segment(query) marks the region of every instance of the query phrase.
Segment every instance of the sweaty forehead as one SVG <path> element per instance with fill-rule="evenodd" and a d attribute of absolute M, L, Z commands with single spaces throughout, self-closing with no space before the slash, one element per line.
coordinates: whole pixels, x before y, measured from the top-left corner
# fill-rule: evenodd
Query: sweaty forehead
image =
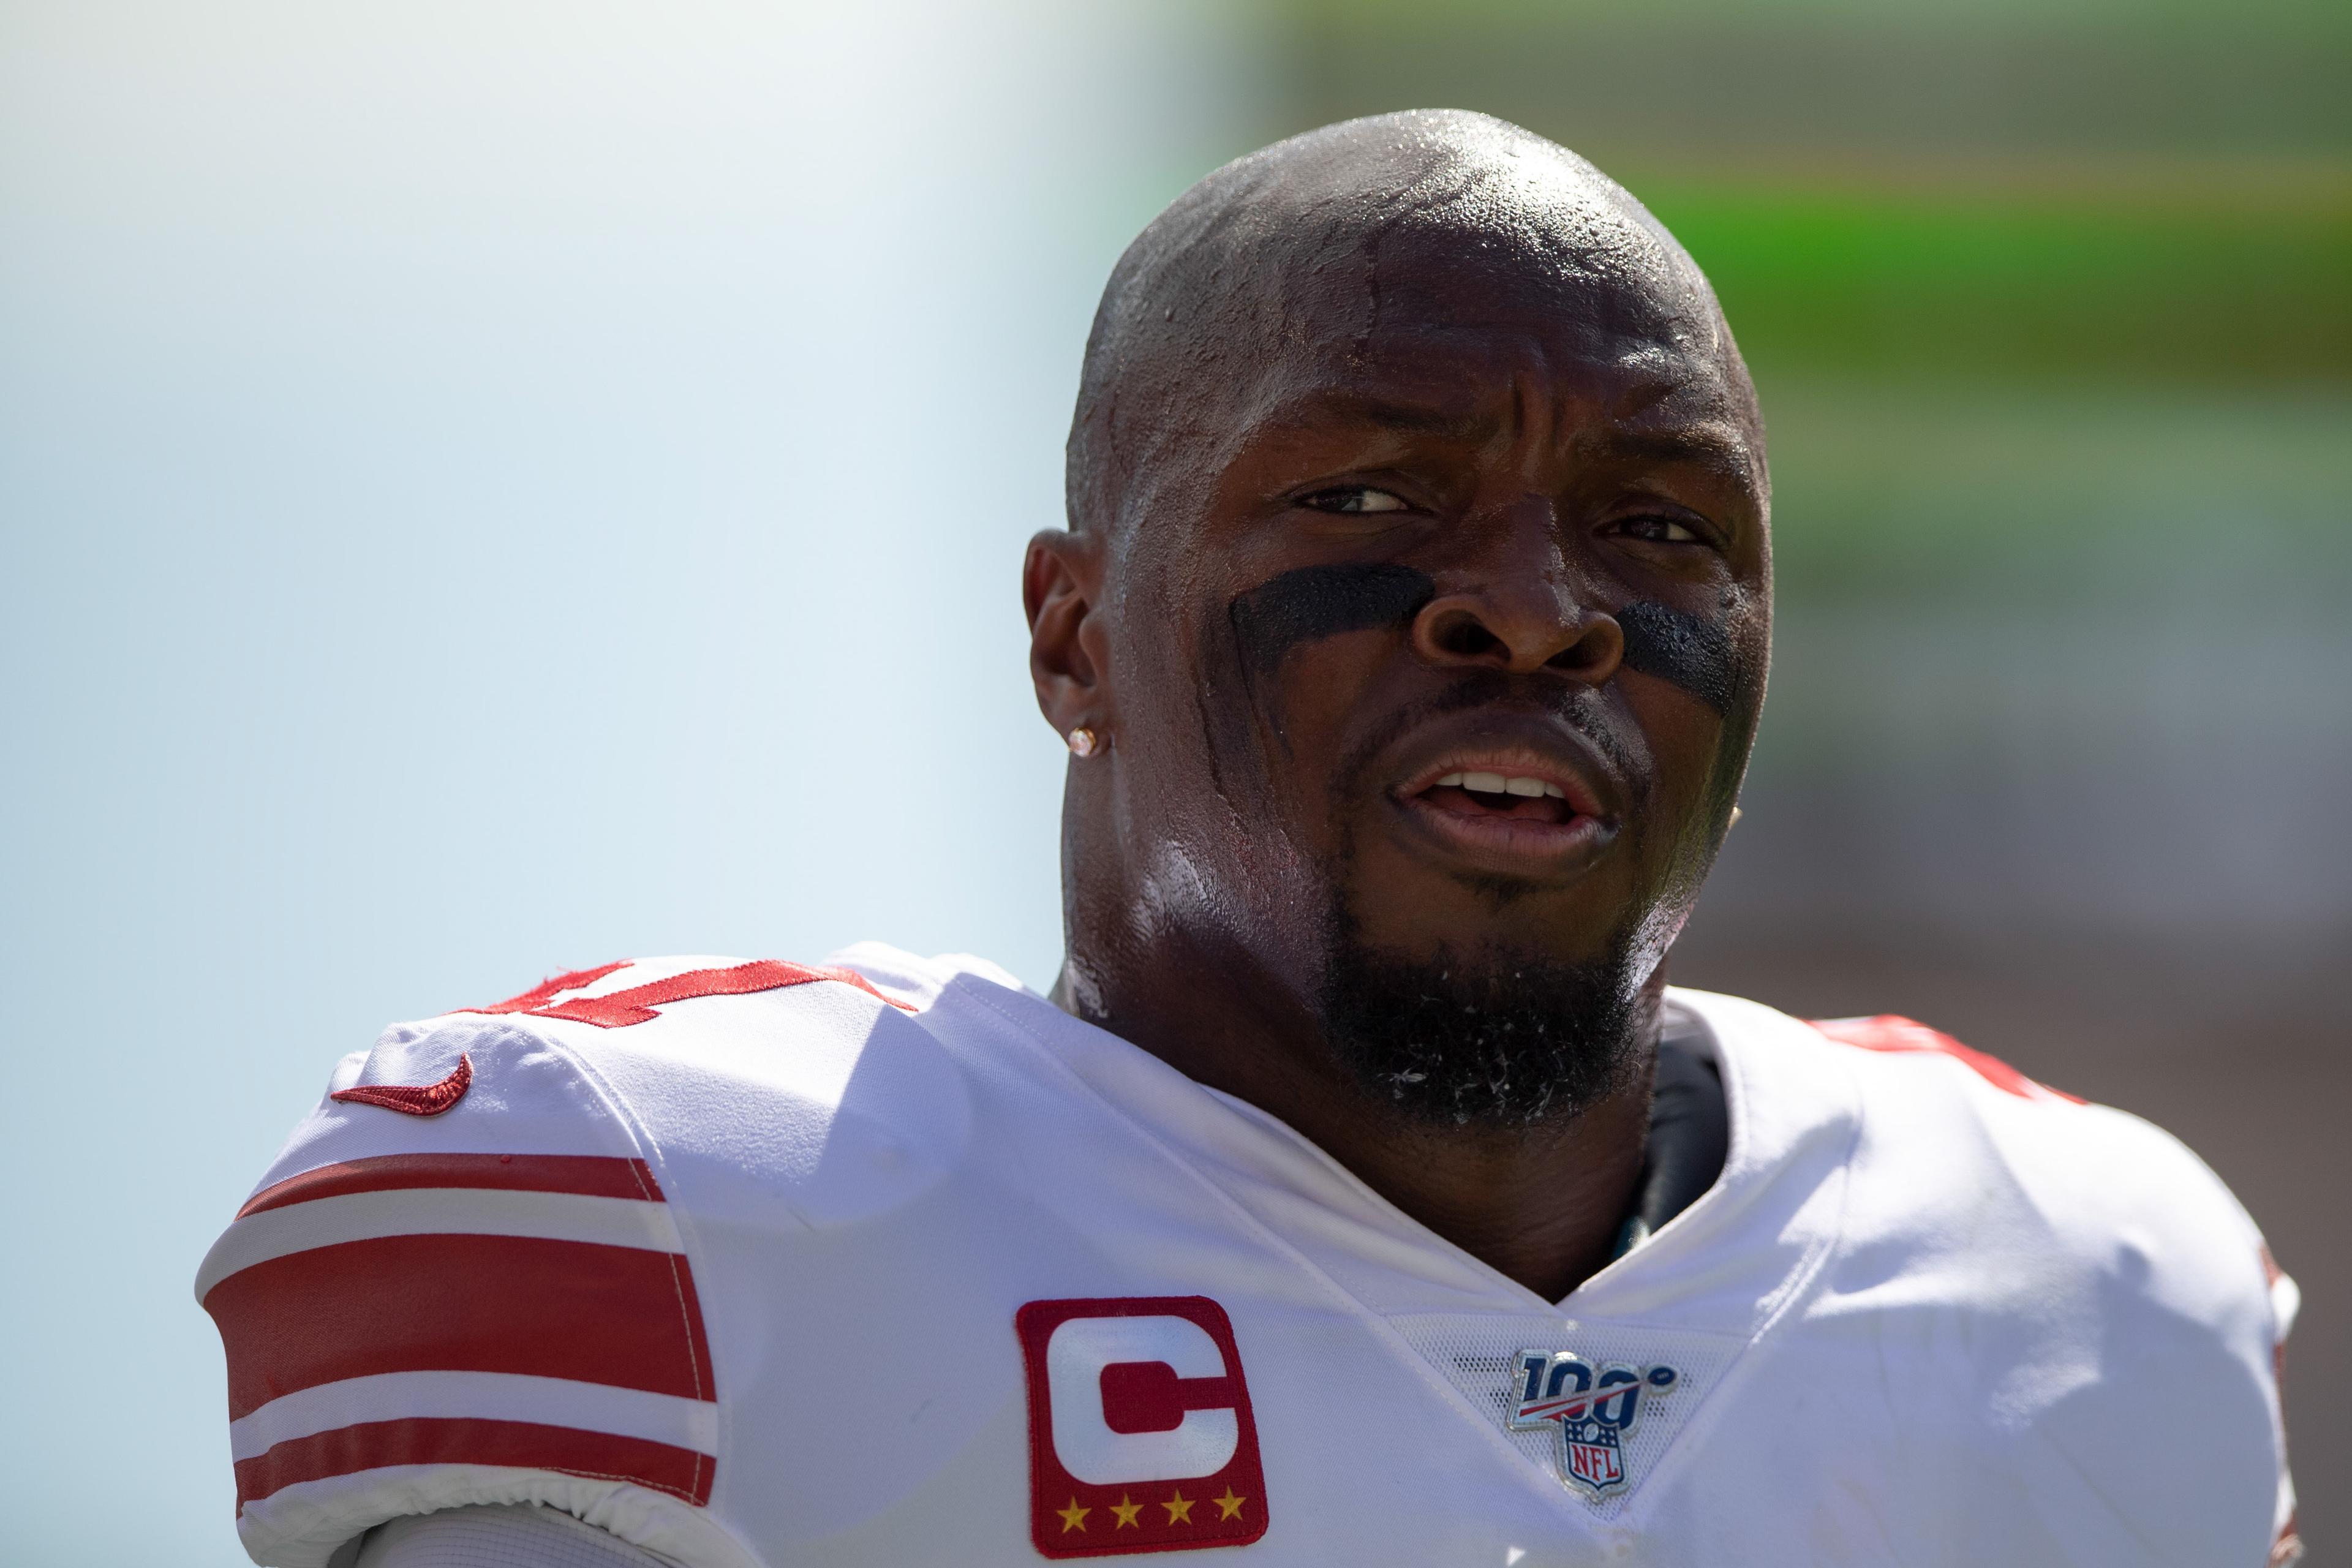
<path fill-rule="evenodd" d="M 1622 369 L 1627 384 L 1684 384 L 1752 425 L 1752 394 L 1703 274 L 1634 199 L 1573 153 L 1486 116 L 1444 112 L 1388 116 L 1327 128 L 1226 165 L 1190 191 L 1140 235 L 1112 276 L 1091 335 L 1069 453 L 1072 524 L 1114 523 L 1150 509 L 1184 465 L 1229 442 L 1235 426 L 1303 384 L 1381 375 L 1454 354 L 1494 375 L 1580 363 Z"/>

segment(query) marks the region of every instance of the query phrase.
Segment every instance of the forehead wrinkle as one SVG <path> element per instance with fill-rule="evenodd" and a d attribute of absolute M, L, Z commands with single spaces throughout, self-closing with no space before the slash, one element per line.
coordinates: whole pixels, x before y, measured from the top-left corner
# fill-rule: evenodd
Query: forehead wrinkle
<path fill-rule="evenodd" d="M 1090 335 L 1068 458 L 1072 524 L 1139 517 L 1137 491 L 1160 488 L 1148 472 L 1190 439 L 1197 452 L 1234 451 L 1236 430 L 1266 384 L 1290 381 L 1306 359 L 1335 357 L 1360 373 L 1381 337 L 1439 332 L 1465 299 L 1552 300 L 1559 326 L 1591 347 L 1648 345 L 1627 360 L 1704 362 L 1735 400 L 1747 380 L 1702 272 L 1641 204 L 1576 154 L 1498 121 L 1455 111 L 1414 111 L 1325 128 L 1247 156 L 1204 179 L 1144 231 L 1115 270 Z M 1371 419 L 1370 427 L 1433 435 L 1416 416 Z"/>
<path fill-rule="evenodd" d="M 1542 426 L 1549 433 L 1551 449 L 1586 459 L 1604 458 L 1694 465 L 1753 486 L 1761 468 L 1755 435 L 1740 419 L 1722 415 L 1685 417 L 1659 405 L 1696 390 L 1688 382 L 1654 382 L 1607 404 L 1604 422 L 1578 427 L 1574 422 L 1580 405 L 1591 406 L 1591 399 L 1549 391 L 1545 368 L 1525 364 L 1503 383 L 1480 389 L 1468 407 L 1413 398 L 1409 393 L 1368 390 L 1341 378 L 1275 397 L 1265 407 L 1245 411 L 1234 422 L 1227 450 L 1229 460 L 1267 439 L 1289 433 L 1347 435 L 1352 427 L 1436 439 L 1466 447 L 1484 447 L 1503 440 L 1526 441 Z M 1529 417 L 1529 406 L 1549 405 L 1549 417 L 1539 422 Z"/>
<path fill-rule="evenodd" d="M 1564 445 L 1566 426 L 1580 405 L 1610 405 L 1605 393 L 1597 397 L 1558 387 L 1550 352 L 1540 332 L 1514 324 L 1439 323 L 1416 328 L 1403 350 L 1361 353 L 1299 390 L 1276 393 L 1265 407 L 1244 411 L 1236 421 L 1245 443 L 1268 431 L 1357 424 L 1478 447 L 1549 429 L 1553 447 Z M 1410 366 L 1412 346 L 1435 347 L 1443 357 L 1454 342 L 1467 342 L 1462 359 L 1493 363 L 1441 364 L 1435 369 Z M 1683 390 L 1670 384 L 1643 401 Z M 1596 366 L 1606 374 L 1621 360 Z M 1499 343 L 1506 353 L 1488 353 Z M 1267 379 L 1297 381 L 1274 374 Z"/>
<path fill-rule="evenodd" d="M 1283 398 L 1265 409 L 1246 415 L 1240 423 L 1238 446 L 1249 446 L 1266 435 L 1285 431 L 1354 426 L 1438 437 L 1467 445 L 1483 444 L 1503 428 L 1503 420 L 1491 410 L 1451 408 L 1402 395 L 1360 390 L 1345 383 L 1333 383 Z"/>

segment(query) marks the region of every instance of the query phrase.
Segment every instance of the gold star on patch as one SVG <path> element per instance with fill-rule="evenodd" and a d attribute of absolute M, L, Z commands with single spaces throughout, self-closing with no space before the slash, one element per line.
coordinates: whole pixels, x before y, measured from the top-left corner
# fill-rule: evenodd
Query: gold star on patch
<path fill-rule="evenodd" d="M 1067 1533 L 1076 1531 L 1081 1532 L 1085 1531 L 1085 1520 L 1092 1509 L 1076 1504 L 1073 1496 L 1068 1506 L 1062 1510 L 1056 1510 L 1063 1521 L 1063 1532 Z"/>
<path fill-rule="evenodd" d="M 1171 1500 L 1160 1504 L 1169 1514 L 1168 1523 L 1172 1524 L 1180 1522 L 1190 1523 L 1189 1511 L 1194 1500 L 1183 1498 L 1180 1489 L 1174 1492 Z"/>
<path fill-rule="evenodd" d="M 1223 1496 L 1211 1500 L 1220 1508 L 1220 1520 L 1239 1518 L 1243 1504 L 1247 1500 L 1245 1497 L 1235 1495 L 1229 1485 Z"/>
<path fill-rule="evenodd" d="M 1137 1517 L 1144 1505 L 1131 1502 L 1124 1492 L 1119 1502 L 1110 1506 L 1110 1510 L 1118 1519 L 1114 1529 L 1132 1526 L 1139 1529 L 1139 1522 Z"/>

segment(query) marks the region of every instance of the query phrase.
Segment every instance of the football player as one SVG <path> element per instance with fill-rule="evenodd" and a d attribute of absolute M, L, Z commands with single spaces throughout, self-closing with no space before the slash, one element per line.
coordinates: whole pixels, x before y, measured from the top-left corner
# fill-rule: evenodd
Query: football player
<path fill-rule="evenodd" d="M 1067 964 L 1047 996 L 981 960 L 857 947 L 820 964 L 702 957 L 611 963 L 389 1032 L 352 1057 L 205 1261 L 197 1290 L 226 1341 L 239 1531 L 256 1562 L 292 1568 L 999 1564 L 1142 1552 L 1232 1551 L 1240 1564 L 2260 1564 L 2293 1549 L 2275 1362 L 2296 1298 L 2231 1194 L 2175 1140 L 1898 1018 L 1806 1024 L 1750 1002 L 1668 987 L 1664 962 L 1729 825 L 1765 688 L 1771 592 L 1765 433 L 1747 372 L 1700 269 L 1638 202 L 1571 153 L 1491 118 L 1420 111 L 1328 127 L 1216 171 L 1155 219 L 1118 264 L 1088 340 L 1068 458 L 1069 528 L 1032 541 L 1023 578 L 1039 706 L 1071 750 L 1063 815 Z"/>

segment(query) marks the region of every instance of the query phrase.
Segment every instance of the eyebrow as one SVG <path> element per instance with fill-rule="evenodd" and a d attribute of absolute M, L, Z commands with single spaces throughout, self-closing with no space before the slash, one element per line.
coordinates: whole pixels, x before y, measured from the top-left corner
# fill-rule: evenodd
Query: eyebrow
<path fill-rule="evenodd" d="M 1611 457 L 1640 458 L 1660 463 L 1686 463 L 1720 470 L 1728 469 L 1746 475 L 1752 472 L 1755 460 L 1750 443 L 1724 425 L 1713 423 L 1672 430 L 1606 433 L 1591 442 L 1598 451 Z"/>

